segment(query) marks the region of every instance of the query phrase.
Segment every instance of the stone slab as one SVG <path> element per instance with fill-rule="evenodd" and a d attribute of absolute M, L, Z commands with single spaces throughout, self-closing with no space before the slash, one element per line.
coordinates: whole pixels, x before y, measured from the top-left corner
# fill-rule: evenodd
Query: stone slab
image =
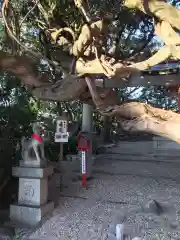
<path fill-rule="evenodd" d="M 164 149 L 155 149 L 154 151 L 150 152 L 134 152 L 130 151 L 114 152 L 111 151 L 111 152 L 106 153 L 106 158 L 115 158 L 119 157 L 119 159 L 122 158 L 127 157 L 125 156 L 132 157 L 138 157 L 140 156 L 148 158 L 155 157 L 165 157 L 180 158 L 180 150 Z M 98 157 L 96 158 L 98 158 L 103 155 L 101 154 L 102 155 L 98 155 Z M 104 159 L 104 156 L 103 157 Z"/>
<path fill-rule="evenodd" d="M 153 150 L 151 149 L 141 149 L 141 147 L 136 147 L 138 148 L 133 148 L 125 149 L 121 148 L 112 150 L 112 151 L 105 152 L 105 154 L 109 154 L 113 152 L 113 154 L 128 154 L 126 153 L 130 154 L 134 154 L 145 155 L 152 154 L 153 152 Z"/>
<path fill-rule="evenodd" d="M 148 141 L 144 142 L 142 141 L 132 142 L 122 141 L 118 144 L 119 145 L 115 147 L 110 149 L 107 149 L 106 152 L 112 151 L 115 152 L 132 152 L 146 153 L 154 151 L 152 150 L 157 147 L 157 143 L 153 141 Z"/>
<path fill-rule="evenodd" d="M 104 160 L 108 160 L 107 159 L 111 161 L 125 161 L 134 162 L 132 161 L 137 162 L 141 161 L 144 162 L 163 162 L 176 163 L 180 163 L 180 157 L 161 156 L 155 156 L 151 157 L 147 156 L 131 156 L 133 155 L 125 156 L 124 155 L 120 157 L 115 159 L 113 158 L 104 158 Z"/>
<path fill-rule="evenodd" d="M 118 147 L 113 148 L 113 149 L 105 151 L 108 153 L 110 152 L 119 153 L 140 153 L 145 155 L 157 150 L 168 150 L 179 151 L 180 153 L 180 144 L 177 143 L 173 141 L 167 140 L 153 140 L 155 141 L 150 141 L 142 142 L 144 141 L 133 142 L 129 142 L 123 141 L 119 143 Z"/>
<path fill-rule="evenodd" d="M 41 179 L 33 178 L 30 179 L 26 178 L 19 178 L 19 184 L 18 199 L 18 203 L 22 205 L 30 205 L 37 206 L 37 207 L 46 203 L 48 198 L 48 179 L 46 178 Z"/>
<path fill-rule="evenodd" d="M 53 211 L 54 207 L 54 202 L 47 202 L 49 203 L 39 206 L 41 207 L 28 206 L 15 204 L 11 204 L 10 207 L 10 220 L 19 224 L 26 225 L 31 227 L 35 226 L 40 223 L 40 222 L 43 218 L 47 214 Z"/>
<path fill-rule="evenodd" d="M 158 157 L 164 157 L 162 156 L 166 157 L 170 157 L 174 158 L 175 157 L 179 157 L 180 160 L 180 150 L 174 149 L 156 149 L 158 150 L 154 151 L 154 155 Z"/>
<path fill-rule="evenodd" d="M 53 166 L 48 166 L 44 168 L 30 167 L 26 167 L 18 166 L 16 167 L 12 167 L 12 175 L 16 177 L 29 178 L 44 178 L 49 176 L 53 174 Z"/>
<path fill-rule="evenodd" d="M 24 161 L 26 160 L 21 160 L 19 161 L 19 165 L 23 167 L 36 167 L 43 168 L 47 166 L 47 161 L 41 161 L 39 165 L 38 161 L 35 159 L 33 160 L 26 161 L 28 160 Z"/>
<path fill-rule="evenodd" d="M 147 148 L 153 147 L 153 145 L 154 141 L 138 141 L 132 142 L 124 141 L 120 141 L 116 147 L 114 147 L 114 148 L 118 147 L 116 148 L 124 147 L 126 148 L 138 146 L 149 147 Z"/>
<path fill-rule="evenodd" d="M 167 152 L 163 153 L 162 151 L 161 153 L 149 154 L 144 155 L 128 153 L 124 154 L 125 153 L 113 154 L 111 155 L 109 154 L 102 158 L 104 159 L 122 161 L 126 160 L 135 161 L 160 161 L 175 162 L 180 163 L 180 153 L 178 154 L 174 154 L 174 151 L 172 154 Z M 98 155 L 97 162 L 101 159 L 101 154 L 99 157 Z"/>

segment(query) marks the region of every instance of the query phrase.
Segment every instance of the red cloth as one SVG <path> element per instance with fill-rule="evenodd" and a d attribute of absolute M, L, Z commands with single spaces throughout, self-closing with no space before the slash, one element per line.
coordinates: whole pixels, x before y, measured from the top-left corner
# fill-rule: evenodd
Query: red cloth
<path fill-rule="evenodd" d="M 33 132 L 32 137 L 33 139 L 40 143 L 42 143 L 42 137 L 41 136 L 34 133 Z"/>

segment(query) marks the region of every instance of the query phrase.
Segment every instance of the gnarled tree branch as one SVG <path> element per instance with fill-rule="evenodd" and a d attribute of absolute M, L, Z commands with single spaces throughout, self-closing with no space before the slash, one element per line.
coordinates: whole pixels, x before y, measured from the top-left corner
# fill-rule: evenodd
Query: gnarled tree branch
<path fill-rule="evenodd" d="M 124 130 L 131 131 L 141 131 L 149 133 L 153 133 L 153 134 L 166 137 L 180 143 L 180 130 L 178 126 L 179 126 L 180 122 L 180 115 L 171 111 L 167 111 L 162 109 L 155 108 L 143 103 L 132 102 L 128 103 L 123 103 L 121 106 L 117 105 L 112 108 L 112 111 L 104 115 L 113 116 L 115 116 L 120 122 L 120 123 L 124 129 Z"/>
<path fill-rule="evenodd" d="M 136 68 L 139 70 L 144 70 L 149 68 L 171 57 L 173 59 L 179 60 L 180 58 L 179 49 L 180 51 L 180 38 L 178 34 L 173 30 L 173 27 L 180 29 L 180 10 L 163 1 L 159 0 L 142 1 L 140 0 L 125 0 L 125 4 L 124 5 L 129 8 L 134 8 L 144 12 L 144 13 L 157 18 L 159 22 L 155 23 L 155 33 L 164 41 L 165 45 L 165 46 L 161 48 L 158 52 L 148 59 L 142 62 L 133 65 L 129 67 Z"/>
<path fill-rule="evenodd" d="M 161 21 L 165 21 L 171 23 L 169 24 L 177 29 L 180 29 L 180 10 L 173 6 L 169 4 L 165 1 L 159 0 L 125 0 L 124 6 L 125 6 L 128 8 L 136 9 L 141 11 L 148 15 L 153 16 L 154 16 Z"/>

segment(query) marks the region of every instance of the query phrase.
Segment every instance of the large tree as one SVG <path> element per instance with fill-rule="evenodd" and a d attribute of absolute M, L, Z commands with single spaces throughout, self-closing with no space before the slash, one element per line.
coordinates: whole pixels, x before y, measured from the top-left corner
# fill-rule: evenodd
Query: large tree
<path fill-rule="evenodd" d="M 126 0 L 122 3 L 119 1 L 101 1 L 76 0 L 59 1 L 55 0 L 13 1 L 4 0 L 2 4 L 2 21 L 5 33 L 4 37 L 5 43 L 0 53 L 0 69 L 16 76 L 34 96 L 42 100 L 63 101 L 79 100 L 96 106 L 97 111 L 104 115 L 115 116 L 125 130 L 134 131 L 143 131 L 167 137 L 180 143 L 180 115 L 173 112 L 152 107 L 144 103 L 136 102 L 119 102 L 115 91 L 97 87 L 94 80 L 98 78 L 118 79 L 120 82 L 123 76 L 127 78 L 131 73 L 144 70 L 169 58 L 180 59 L 179 51 L 180 36 L 175 32 L 180 29 L 180 10 L 173 6 L 162 0 Z M 130 29 L 129 22 L 123 23 L 123 18 L 132 19 L 140 27 L 143 22 L 145 37 L 144 42 L 139 48 L 130 50 L 132 56 L 123 54 L 122 47 L 118 37 L 128 25 L 129 31 L 126 35 L 132 33 L 133 29 Z M 154 33 L 163 40 L 164 46 L 157 51 L 153 56 L 141 62 L 133 62 L 132 57 L 144 49 Z M 38 41 L 33 44 L 27 36 L 27 27 L 31 28 L 31 32 Z M 41 53 L 36 50 L 43 46 Z M 47 66 L 51 71 L 46 71 Z M 128 45 L 127 40 L 123 44 Z"/>

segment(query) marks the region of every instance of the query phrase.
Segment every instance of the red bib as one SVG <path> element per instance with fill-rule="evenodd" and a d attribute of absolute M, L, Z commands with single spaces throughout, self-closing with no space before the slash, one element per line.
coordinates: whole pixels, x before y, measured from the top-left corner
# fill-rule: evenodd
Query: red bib
<path fill-rule="evenodd" d="M 33 139 L 40 143 L 42 143 L 42 137 L 39 135 L 33 133 L 32 136 Z"/>

